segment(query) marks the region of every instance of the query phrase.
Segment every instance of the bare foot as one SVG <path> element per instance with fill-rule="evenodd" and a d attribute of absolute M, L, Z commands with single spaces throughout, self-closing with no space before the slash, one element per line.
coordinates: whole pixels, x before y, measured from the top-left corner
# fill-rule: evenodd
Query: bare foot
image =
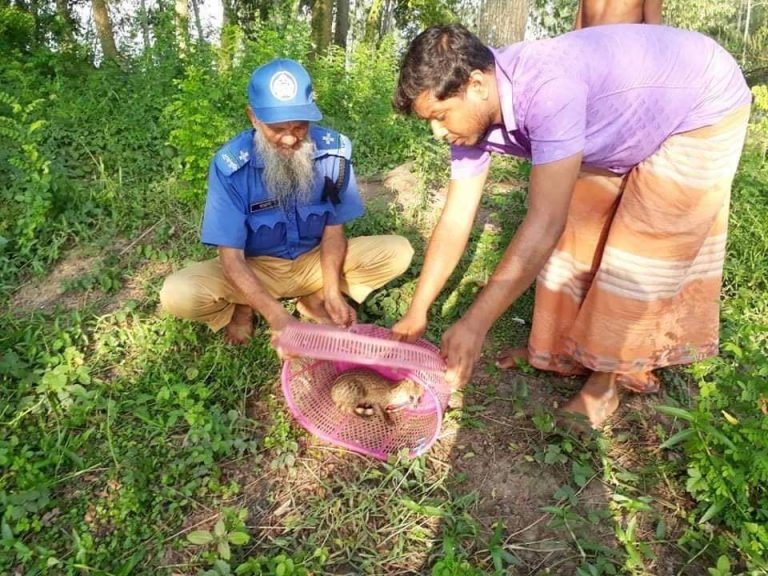
<path fill-rule="evenodd" d="M 564 411 L 586 416 L 594 429 L 599 428 L 609 416 L 615 412 L 619 405 L 619 398 L 616 380 L 617 375 L 613 373 L 593 372 L 579 392 L 563 407 Z"/>
<path fill-rule="evenodd" d="M 499 368 L 506 369 L 519 369 L 529 363 L 529 353 L 527 348 L 508 348 L 500 353 L 496 359 L 496 364 Z M 564 377 L 577 376 L 583 375 L 587 373 L 585 369 L 559 370 L 553 368 L 551 370 Z"/>
<path fill-rule="evenodd" d="M 645 393 L 647 394 L 659 392 L 661 385 L 659 378 L 649 370 L 648 372 L 639 372 L 620 374 L 617 375 L 617 383 L 636 393 Z"/>
<path fill-rule="evenodd" d="M 236 305 L 231 321 L 225 328 L 223 336 L 226 343 L 237 345 L 245 345 L 249 343 L 252 337 L 253 331 L 253 311 L 249 306 L 241 305 Z"/>
<path fill-rule="evenodd" d="M 296 307 L 300 314 L 314 322 L 322 324 L 333 324 L 332 320 L 325 309 L 323 299 L 320 292 L 315 293 L 299 298 L 296 304 Z"/>
<path fill-rule="evenodd" d="M 496 359 L 496 365 L 501 368 L 506 369 L 517 369 L 524 363 L 528 364 L 528 352 L 527 348 L 510 348 L 501 352 Z"/>

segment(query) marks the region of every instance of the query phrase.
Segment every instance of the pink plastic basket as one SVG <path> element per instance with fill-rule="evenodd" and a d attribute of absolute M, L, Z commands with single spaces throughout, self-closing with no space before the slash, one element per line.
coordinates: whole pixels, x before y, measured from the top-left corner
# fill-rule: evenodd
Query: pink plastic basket
<path fill-rule="evenodd" d="M 369 324 L 360 324 L 347 329 L 331 326 L 296 323 L 289 326 L 278 336 L 277 347 L 293 358 L 284 363 L 282 373 L 282 389 L 290 412 L 306 430 L 327 441 L 354 451 L 385 460 L 391 454 L 407 447 L 410 457 L 418 456 L 430 448 L 439 435 L 444 411 L 450 397 L 450 389 L 443 379 L 445 365 L 435 346 L 423 339 L 413 344 L 392 340 L 388 329 Z M 419 407 L 392 413 L 394 424 L 389 425 L 376 417 L 366 418 L 341 412 L 331 400 L 330 389 L 335 378 L 344 371 L 362 365 L 392 380 L 410 378 L 425 389 Z"/>

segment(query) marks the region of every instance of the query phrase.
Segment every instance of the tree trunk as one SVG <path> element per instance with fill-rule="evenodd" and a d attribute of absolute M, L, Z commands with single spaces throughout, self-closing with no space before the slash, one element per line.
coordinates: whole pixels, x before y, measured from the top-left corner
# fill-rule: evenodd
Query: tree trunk
<path fill-rule="evenodd" d="M 146 4 L 146 0 L 141 0 L 140 5 L 141 14 L 140 15 L 141 22 L 142 36 L 144 47 L 143 51 L 145 56 L 148 56 L 151 43 L 150 36 L 149 17 Z"/>
<path fill-rule="evenodd" d="M 34 25 L 34 31 L 31 45 L 34 49 L 39 44 L 43 36 L 43 25 L 39 17 L 40 9 L 39 0 L 30 0 L 28 6 L 28 10 L 33 19 Z"/>
<path fill-rule="evenodd" d="M 747 7 L 745 21 L 744 25 L 743 46 L 742 52 L 741 63 L 743 68 L 746 62 L 746 57 L 747 47 L 749 40 L 749 31 L 751 15 L 752 4 L 752 0 L 747 0 Z"/>
<path fill-rule="evenodd" d="M 385 36 L 391 31 L 394 26 L 394 12 L 396 5 L 395 0 L 384 0 L 379 26 L 379 40 Z"/>
<path fill-rule="evenodd" d="M 183 54 L 186 52 L 189 35 L 189 5 L 187 0 L 175 0 L 175 17 L 176 37 L 180 53 Z"/>
<path fill-rule="evenodd" d="M 331 37 L 333 18 L 333 10 L 334 0 L 313 0 L 312 7 L 311 27 L 312 31 L 312 38 L 314 46 L 314 55 L 318 56 L 323 54 L 331 42 Z"/>
<path fill-rule="evenodd" d="M 336 5 L 336 12 L 334 38 L 334 43 L 342 48 L 346 48 L 347 44 L 347 39 L 349 28 L 349 0 L 337 0 Z"/>
<path fill-rule="evenodd" d="M 199 0 L 191 0 L 192 7 L 195 20 L 195 25 L 198 37 L 198 44 L 202 44 L 205 40 L 203 27 L 202 26 L 200 14 Z"/>
<path fill-rule="evenodd" d="M 383 0 L 373 0 L 365 21 L 364 36 L 364 42 L 371 43 L 377 42 L 377 37 L 382 9 L 383 9 Z"/>
<path fill-rule="evenodd" d="M 485 44 L 495 47 L 500 47 L 523 40 L 527 24 L 528 8 L 528 0 L 482 0 L 478 22 L 478 35 Z"/>
<path fill-rule="evenodd" d="M 223 0 L 222 3 L 223 10 L 221 32 L 221 46 L 219 62 L 219 67 L 221 71 L 228 70 L 233 60 L 238 41 L 238 30 L 235 28 L 237 23 L 234 4 L 234 0 Z"/>
<path fill-rule="evenodd" d="M 105 60 L 117 60 L 119 56 L 115 43 L 113 31 L 106 0 L 92 0 L 92 4 L 94 21 L 97 33 Z"/>

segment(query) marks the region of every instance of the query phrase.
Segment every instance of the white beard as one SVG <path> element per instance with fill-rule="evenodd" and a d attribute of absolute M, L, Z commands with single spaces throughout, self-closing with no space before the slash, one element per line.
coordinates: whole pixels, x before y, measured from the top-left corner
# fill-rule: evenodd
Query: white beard
<path fill-rule="evenodd" d="M 314 166 L 315 144 L 311 139 L 307 138 L 302 142 L 299 148 L 289 155 L 283 155 L 265 139 L 260 130 L 256 129 L 254 137 L 254 146 L 264 163 L 264 169 L 262 175 L 263 182 L 270 197 L 277 199 L 284 208 L 290 205 L 290 200 L 294 199 L 298 204 L 305 205 L 309 203 L 314 188 L 315 180 Z"/>

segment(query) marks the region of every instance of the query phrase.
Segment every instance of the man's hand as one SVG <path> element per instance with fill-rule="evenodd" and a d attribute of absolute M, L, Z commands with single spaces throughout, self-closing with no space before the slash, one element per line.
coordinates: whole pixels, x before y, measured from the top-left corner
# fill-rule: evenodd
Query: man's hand
<path fill-rule="evenodd" d="M 427 319 L 426 315 L 414 313 L 409 309 L 405 316 L 398 321 L 392 328 L 392 335 L 394 339 L 399 341 L 414 342 L 423 335 L 426 330 L 427 324 Z"/>
<path fill-rule="evenodd" d="M 280 333 L 290 322 L 296 322 L 296 319 L 281 306 L 281 307 L 269 316 L 264 316 L 269 326 L 272 333 Z"/>
<path fill-rule="evenodd" d="M 356 322 L 356 311 L 347 301 L 341 293 L 330 295 L 325 294 L 324 305 L 326 311 L 334 323 L 339 326 L 348 327 L 352 325 Z"/>
<path fill-rule="evenodd" d="M 271 332 L 270 342 L 281 361 L 288 361 L 291 357 L 280 350 L 277 345 L 277 341 L 282 331 L 292 324 L 297 325 L 302 323 L 285 311 L 285 315 L 280 315 L 273 319 L 268 320 Z"/>
<path fill-rule="evenodd" d="M 462 387 L 468 382 L 475 364 L 480 359 L 482 347 L 487 333 L 487 328 L 480 327 L 464 317 L 451 326 L 443 335 L 441 349 L 442 356 L 446 359 L 447 367 L 445 379 L 453 391 Z"/>

